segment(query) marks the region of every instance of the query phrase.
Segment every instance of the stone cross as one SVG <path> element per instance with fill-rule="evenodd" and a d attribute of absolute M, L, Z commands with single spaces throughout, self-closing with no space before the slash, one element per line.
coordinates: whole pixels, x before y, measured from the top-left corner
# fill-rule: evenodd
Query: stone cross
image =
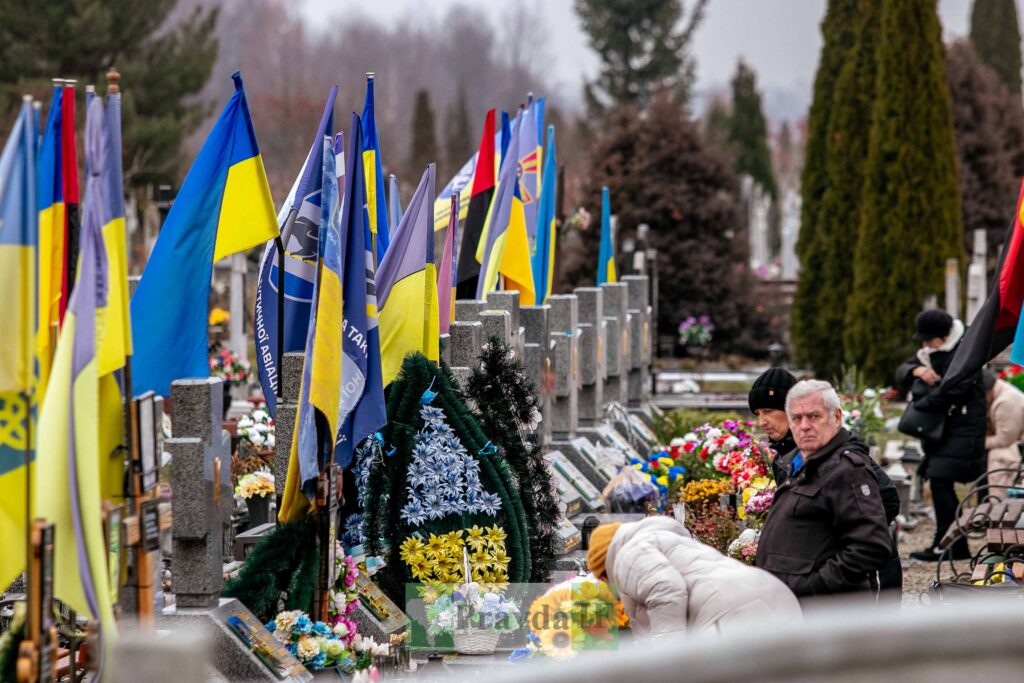
<path fill-rule="evenodd" d="M 455 320 L 463 322 L 472 322 L 478 320 L 479 313 L 486 309 L 486 305 L 484 301 L 459 299 L 455 301 Z"/>
<path fill-rule="evenodd" d="M 579 426 L 594 426 L 603 419 L 603 392 L 606 373 L 605 351 L 606 343 L 605 333 L 606 327 L 603 312 L 603 290 L 599 287 L 581 287 L 574 290 L 578 303 L 578 318 L 580 334 L 579 351 L 579 377 L 580 387 L 578 401 Z"/>
<path fill-rule="evenodd" d="M 987 238 L 985 229 L 975 229 L 974 236 L 972 260 L 968 267 L 967 282 L 967 300 L 966 323 L 971 324 L 984 302 L 987 295 L 986 272 Z"/>
<path fill-rule="evenodd" d="M 946 259 L 945 278 L 945 311 L 955 318 L 960 318 L 962 314 L 960 304 L 960 292 L 961 286 L 959 266 L 959 260 L 955 258 Z"/>
<path fill-rule="evenodd" d="M 451 349 L 450 354 L 450 369 L 461 386 L 465 387 L 473 369 L 478 366 L 478 359 L 483 343 L 483 323 L 476 321 L 461 321 L 457 320 L 451 324 L 449 332 Z"/>
<path fill-rule="evenodd" d="M 628 287 L 628 302 L 630 317 L 630 346 L 628 384 L 627 389 L 628 407 L 633 408 L 640 407 L 650 397 L 649 374 L 652 355 L 651 350 L 651 325 L 648 298 L 648 276 L 629 275 L 622 278 Z"/>
<path fill-rule="evenodd" d="M 550 438 L 550 398 L 551 388 L 549 378 L 553 377 L 551 373 L 550 339 L 548 329 L 550 306 L 546 305 L 520 308 L 520 318 L 523 328 L 523 363 L 528 380 L 532 383 L 539 398 L 539 408 L 543 419 L 537 430 L 537 438 L 542 445 L 548 443 Z"/>
<path fill-rule="evenodd" d="M 174 589 L 177 603 L 182 608 L 207 608 L 217 606 L 222 586 L 223 544 L 224 526 L 229 517 L 232 505 L 230 438 L 222 425 L 223 380 L 219 378 L 177 380 L 172 383 L 173 437 L 165 441 L 165 448 L 171 454 L 170 475 L 173 494 L 172 560 Z"/>
<path fill-rule="evenodd" d="M 510 342 L 518 357 L 522 358 L 523 345 L 520 310 L 520 292 L 513 290 L 491 292 L 487 297 L 486 310 L 500 310 L 507 311 L 510 316 Z"/>
<path fill-rule="evenodd" d="M 501 343 L 508 345 L 512 343 L 511 316 L 506 310 L 485 310 L 479 314 L 480 323 L 482 324 L 483 338 L 483 343 L 488 343 L 492 337 L 496 337 Z"/>
<path fill-rule="evenodd" d="M 295 426 L 305 356 L 303 352 L 289 352 L 284 355 L 281 371 L 282 396 L 277 403 L 275 421 L 275 450 L 273 472 L 275 480 L 275 492 L 278 497 L 283 495 L 287 474 L 291 444 Z"/>
<path fill-rule="evenodd" d="M 554 441 L 567 441 L 575 437 L 578 420 L 578 371 L 579 337 L 577 299 L 576 295 L 552 295 L 547 299 L 550 306 L 549 325 L 552 359 L 551 365 L 554 376 L 554 394 L 551 404 L 551 436 Z"/>
<path fill-rule="evenodd" d="M 628 303 L 628 286 L 625 282 L 602 284 L 603 298 L 603 313 L 606 326 L 606 378 L 604 388 L 604 399 L 606 403 L 617 402 L 625 406 L 627 401 L 627 382 L 630 345 L 630 333 Z"/>

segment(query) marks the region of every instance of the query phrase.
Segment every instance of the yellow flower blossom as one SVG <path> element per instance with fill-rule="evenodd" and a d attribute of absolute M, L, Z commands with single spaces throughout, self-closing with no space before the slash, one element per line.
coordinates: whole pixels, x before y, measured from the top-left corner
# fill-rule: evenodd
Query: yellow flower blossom
<path fill-rule="evenodd" d="M 482 529 L 477 525 L 475 525 L 470 528 L 465 530 L 465 541 L 471 549 L 479 549 L 484 544 L 486 540 L 484 537 L 484 529 Z"/>
<path fill-rule="evenodd" d="M 494 525 L 488 529 L 485 535 L 489 546 L 493 547 L 499 544 L 503 544 L 506 539 L 507 535 L 503 529 L 496 525 Z"/>
<path fill-rule="evenodd" d="M 446 541 L 444 535 L 439 536 L 431 533 L 427 542 L 425 550 L 425 554 L 429 557 L 436 560 L 446 555 L 447 551 Z"/>

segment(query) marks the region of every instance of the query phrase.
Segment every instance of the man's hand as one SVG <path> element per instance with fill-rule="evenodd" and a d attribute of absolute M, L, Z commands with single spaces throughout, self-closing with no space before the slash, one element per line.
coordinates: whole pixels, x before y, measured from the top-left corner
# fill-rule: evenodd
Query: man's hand
<path fill-rule="evenodd" d="M 941 381 L 941 376 L 936 373 L 932 368 L 921 366 L 914 369 L 912 375 L 920 379 L 929 385 L 934 385 Z"/>

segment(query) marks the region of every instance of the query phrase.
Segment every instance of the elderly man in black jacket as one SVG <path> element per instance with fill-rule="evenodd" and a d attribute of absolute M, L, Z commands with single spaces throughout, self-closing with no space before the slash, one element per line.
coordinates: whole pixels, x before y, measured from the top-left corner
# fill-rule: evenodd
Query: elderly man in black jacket
<path fill-rule="evenodd" d="M 842 427 L 842 412 L 838 395 L 826 381 L 806 380 L 796 384 L 787 395 L 786 408 L 797 449 L 789 463 L 788 477 L 780 483 L 759 540 L 755 565 L 772 573 L 788 585 L 799 598 L 870 589 L 869 577 L 884 567 L 893 549 L 878 483 L 867 447 Z"/>

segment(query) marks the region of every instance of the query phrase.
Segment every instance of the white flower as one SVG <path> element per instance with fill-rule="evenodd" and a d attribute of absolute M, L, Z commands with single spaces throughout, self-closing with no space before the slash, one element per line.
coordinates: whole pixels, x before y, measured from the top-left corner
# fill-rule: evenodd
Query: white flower
<path fill-rule="evenodd" d="M 282 633 L 286 637 L 290 636 L 291 631 L 299 614 L 297 611 L 288 611 L 279 613 L 275 619 L 276 628 L 275 633 Z"/>
<path fill-rule="evenodd" d="M 689 438 L 689 437 L 694 436 L 695 441 L 695 435 L 687 434 L 686 437 L 676 437 L 672 439 L 669 444 L 672 447 L 679 447 L 684 445 Z"/>
<path fill-rule="evenodd" d="M 297 645 L 297 650 L 298 656 L 301 661 L 307 661 L 313 659 L 320 653 L 322 644 L 322 638 L 307 637 L 300 640 Z"/>
<path fill-rule="evenodd" d="M 707 431 L 706 436 L 706 440 L 711 440 L 716 439 L 722 435 L 722 430 L 718 428 L 712 428 Z"/>
<path fill-rule="evenodd" d="M 342 622 L 340 622 L 334 626 L 333 630 L 334 634 L 340 638 L 346 637 L 349 633 L 349 628 Z M 341 596 L 341 600 L 340 602 L 342 611 L 344 608 L 344 596 Z"/>
<path fill-rule="evenodd" d="M 866 398 L 875 398 L 877 395 L 877 391 L 873 388 L 865 388 L 862 395 Z"/>
<path fill-rule="evenodd" d="M 724 441 L 723 446 L 727 450 L 731 450 L 737 446 L 739 442 L 738 438 L 734 436 L 730 436 Z"/>

